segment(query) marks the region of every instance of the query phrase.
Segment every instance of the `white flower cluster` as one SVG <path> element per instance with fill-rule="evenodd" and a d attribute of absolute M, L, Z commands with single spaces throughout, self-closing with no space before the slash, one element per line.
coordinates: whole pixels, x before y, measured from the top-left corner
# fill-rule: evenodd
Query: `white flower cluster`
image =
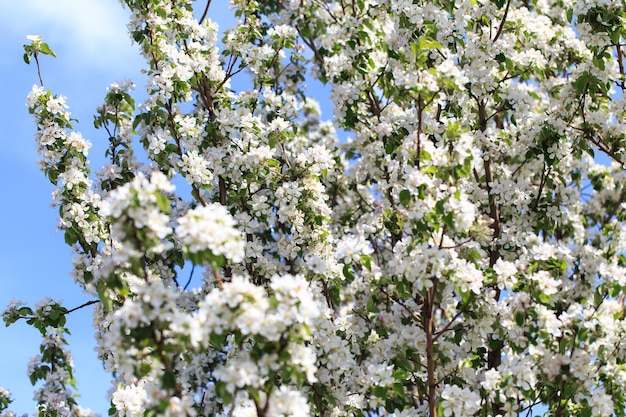
<path fill-rule="evenodd" d="M 72 354 L 65 348 L 67 343 L 60 329 L 50 327 L 46 331 L 41 347 L 42 354 L 31 358 L 28 368 L 29 377 L 33 380 L 43 380 L 44 384 L 35 390 L 33 398 L 38 404 L 39 413 L 53 413 L 64 416 L 74 415 L 77 411 L 74 395 L 71 389 L 73 378 L 72 374 L 73 362 Z M 84 410 L 85 415 L 89 415 L 90 410 Z"/>
<path fill-rule="evenodd" d="M 444 417 L 473 415 L 481 408 L 481 399 L 479 394 L 469 389 L 460 387 L 453 385 L 446 385 L 443 390 L 441 396 L 443 400 L 443 413 Z"/>
<path fill-rule="evenodd" d="M 140 174 L 132 181 L 110 192 L 100 205 L 100 215 L 116 220 L 112 225 L 111 236 L 121 242 L 127 255 L 132 257 L 139 256 L 145 249 L 153 253 L 160 253 L 170 248 L 172 244 L 164 239 L 173 233 L 168 215 L 170 204 L 165 194 L 173 191 L 174 187 L 160 171 L 153 171 L 149 179 Z M 141 236 L 136 233 L 141 230 Z"/>
<path fill-rule="evenodd" d="M 58 227 L 66 232 L 68 242 L 73 243 L 77 241 L 84 252 L 88 246 L 97 244 L 107 235 L 101 221 L 96 215 L 96 208 L 101 196 L 92 190 L 92 182 L 89 176 L 89 164 L 86 158 L 91 145 L 80 133 L 72 131 L 68 133 L 66 129 L 70 128 L 70 114 L 67 110 L 66 97 L 53 97 L 41 87 L 34 86 L 27 99 L 27 104 L 37 119 L 38 129 L 35 136 L 39 153 L 42 157 L 40 164 L 42 169 L 53 183 L 58 186 L 53 193 L 55 201 L 60 207 L 61 216 Z M 80 237 L 76 235 L 76 231 L 80 231 Z"/>
<path fill-rule="evenodd" d="M 11 395 L 10 391 L 0 386 L 0 417 L 16 417 L 16 414 L 14 412 L 7 409 L 10 403 L 13 401 Z M 22 416 L 26 417 L 27 415 Z"/>
<path fill-rule="evenodd" d="M 202 331 L 208 334 L 216 333 L 221 335 L 225 330 L 235 328 L 244 334 L 253 335 L 260 335 L 269 340 L 276 341 L 287 331 L 291 331 L 307 339 L 310 337 L 309 332 L 320 312 L 316 302 L 310 293 L 309 284 L 302 276 L 278 275 L 272 277 L 271 285 L 276 302 L 272 303 L 268 298 L 264 289 L 253 284 L 243 277 L 233 277 L 231 282 L 225 284 L 223 290 L 212 290 L 199 305 L 198 317 Z M 207 340 L 206 336 L 199 340 Z"/>
<path fill-rule="evenodd" d="M 133 384 L 126 386 L 120 386 L 113 394 L 111 400 L 116 409 L 117 413 L 120 417 L 140 417 L 144 415 L 145 404 L 147 400 L 147 395 L 145 389 L 143 388 L 144 382 L 139 382 L 141 383 Z"/>
<path fill-rule="evenodd" d="M 217 256 L 223 255 L 227 259 L 233 262 L 240 262 L 244 255 L 244 242 L 234 220 L 225 207 L 219 204 L 211 204 L 207 206 L 200 206 L 190 210 L 177 220 L 176 236 L 185 250 L 192 254 L 210 251 L 212 255 Z"/>
<path fill-rule="evenodd" d="M 167 395 L 167 391 L 151 382 L 155 375 L 163 375 L 164 369 L 148 355 L 152 348 L 136 349 L 131 343 L 148 328 L 154 328 L 158 331 L 148 336 L 157 349 L 174 349 L 181 352 L 189 349 L 196 352 L 221 348 L 229 352 L 228 357 L 212 355 L 205 357 L 206 365 L 213 363 L 213 376 L 233 395 L 244 388 L 262 389 L 270 374 L 278 369 L 271 362 L 277 359 L 277 351 L 264 352 L 262 343 L 277 342 L 295 337 L 301 340 L 310 340 L 320 313 L 307 281 L 303 277 L 285 275 L 272 278 L 272 296 L 262 287 L 254 285 L 244 278 L 236 276 L 221 289 L 214 289 L 199 303 L 197 312 L 187 312 L 180 308 L 180 296 L 158 281 L 136 288 L 135 298 L 127 300 L 110 318 L 111 324 L 103 338 L 109 352 L 116 352 L 115 369 L 122 383 L 113 395 L 113 402 L 119 414 L 128 417 L 141 415 L 145 409 L 155 405 L 154 400 Z M 287 365 L 302 375 L 308 383 L 316 382 L 316 354 L 311 347 L 291 340 L 286 345 L 282 356 Z M 286 385 L 267 398 L 272 415 L 298 416 L 308 414 L 309 406 L 302 392 Z M 228 342 L 224 347 L 214 346 L 214 340 L 237 332 L 250 338 L 249 349 L 238 350 Z M 189 397 L 171 397 L 169 408 L 172 415 L 180 415 L 175 410 L 182 410 L 194 416 L 193 400 Z M 132 384 L 134 370 L 138 367 L 149 367 L 152 377 Z M 181 367 L 189 366 L 180 361 Z M 190 344 L 185 348 L 185 339 Z M 190 369 L 192 375 L 197 372 Z"/>

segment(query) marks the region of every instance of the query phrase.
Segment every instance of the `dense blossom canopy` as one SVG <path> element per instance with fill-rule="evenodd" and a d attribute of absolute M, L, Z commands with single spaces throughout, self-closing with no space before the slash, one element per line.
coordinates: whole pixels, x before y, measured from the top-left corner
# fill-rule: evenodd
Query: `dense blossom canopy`
<path fill-rule="evenodd" d="M 624 299 L 626 288 L 626 118 L 624 54 L 626 5 L 616 0 L 231 0 L 238 23 L 219 40 L 209 1 L 194 4 L 189 0 L 124 0 L 133 15 L 127 28 L 147 62 L 147 100 L 135 107 L 132 82 L 112 83 L 94 122 L 109 140 L 108 163 L 92 175 L 87 157 L 90 143 L 73 129 L 65 98 L 36 85 L 27 100 L 36 122 L 41 168 L 56 188 L 53 194 L 66 242 L 75 249 L 73 277 L 93 300 L 97 352 L 113 379 L 111 416 L 154 416 L 518 416 L 546 406 L 551 416 L 625 416 L 626 338 Z M 15 301 L 3 313 L 7 325 L 24 318 L 42 332 L 41 354 L 28 365 L 32 382 L 44 381 L 36 393 L 39 416 L 91 416 L 73 397 L 72 361 L 64 339 L 67 308 L 47 298 L 33 309 Z M 306 83 L 315 79 L 329 87 L 333 121 L 322 121 L 319 104 L 307 94 Z M 29 61 L 54 52 L 41 39 L 32 36 L 24 58 Z M 0 389 L 0 414 L 8 417 L 9 393 Z"/>

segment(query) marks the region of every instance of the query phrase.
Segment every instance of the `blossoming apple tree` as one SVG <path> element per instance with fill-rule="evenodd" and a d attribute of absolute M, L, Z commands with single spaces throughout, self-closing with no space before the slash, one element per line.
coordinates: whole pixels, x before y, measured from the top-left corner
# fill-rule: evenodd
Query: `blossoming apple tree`
<path fill-rule="evenodd" d="M 107 164 L 92 175 L 88 158 L 89 142 L 73 129 L 65 99 L 45 89 L 42 76 L 28 97 L 28 108 L 36 120 L 41 169 L 52 183 L 66 242 L 74 248 L 74 279 L 95 307 L 94 324 L 98 355 L 113 377 L 110 416 L 529 416 L 540 406 L 554 416 L 625 416 L 626 336 L 624 301 L 626 286 L 626 118 L 624 53 L 626 7 L 618 0 L 232 0 L 238 23 L 218 41 L 218 25 L 211 20 L 210 0 L 124 0 L 132 14 L 128 31 L 147 61 L 147 100 L 136 107 L 130 82 L 112 84 L 94 120 L 108 140 Z M 23 319 L 42 333 L 41 354 L 28 365 L 40 416 L 89 416 L 74 397 L 71 357 L 64 337 L 66 316 L 76 309 L 47 299 L 32 308 L 15 301 L 3 313 L 7 325 Z M 307 94 L 306 83 L 315 78 L 329 87 L 333 121 L 322 121 L 318 103 Z M 54 53 L 39 37 L 32 37 L 24 58 L 40 67 L 42 55 Z M 9 393 L 1 390 L 0 409 L 8 417 Z"/>

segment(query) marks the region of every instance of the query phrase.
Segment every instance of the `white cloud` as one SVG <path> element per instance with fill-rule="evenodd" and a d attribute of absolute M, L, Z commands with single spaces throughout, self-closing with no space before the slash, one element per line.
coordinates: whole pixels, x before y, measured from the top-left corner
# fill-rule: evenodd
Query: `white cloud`
<path fill-rule="evenodd" d="M 128 11 L 123 9 L 120 1 L 104 0 L 11 0 L 0 6 L 0 23 L 4 31 L 9 31 L 13 35 L 23 37 L 26 44 L 25 36 L 29 34 L 41 34 L 57 53 L 63 52 L 62 60 L 68 59 L 79 68 L 85 69 L 89 68 L 116 67 L 137 68 L 142 62 L 135 45 L 131 44 L 126 25 L 128 18 Z"/>

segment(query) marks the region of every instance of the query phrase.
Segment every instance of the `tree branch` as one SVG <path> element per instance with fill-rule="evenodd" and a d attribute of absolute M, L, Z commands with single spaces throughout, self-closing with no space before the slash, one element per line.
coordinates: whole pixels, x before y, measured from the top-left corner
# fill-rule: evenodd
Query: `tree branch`
<path fill-rule="evenodd" d="M 508 0 L 506 6 L 503 17 L 501 21 L 495 36 L 492 42 L 496 42 L 500 36 L 503 30 L 503 28 L 507 18 L 508 12 L 510 6 L 511 0 Z"/>

